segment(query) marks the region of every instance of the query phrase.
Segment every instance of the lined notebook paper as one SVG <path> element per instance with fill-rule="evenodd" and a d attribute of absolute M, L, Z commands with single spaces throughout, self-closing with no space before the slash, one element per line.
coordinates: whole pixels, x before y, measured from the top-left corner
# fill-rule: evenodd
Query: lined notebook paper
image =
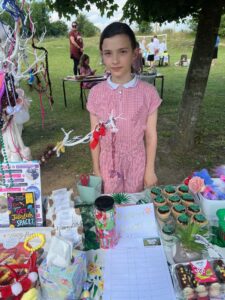
<path fill-rule="evenodd" d="M 103 273 L 104 281 L 104 285 L 103 300 L 162 300 L 160 299 L 172 300 L 176 299 L 164 251 L 159 238 L 155 229 L 155 225 L 154 213 L 152 216 L 153 207 L 151 203 L 146 205 L 123 207 L 119 207 L 118 217 L 123 221 L 119 222 L 119 226 L 128 219 L 131 224 L 126 224 L 125 228 L 132 228 L 132 222 L 129 217 L 135 213 L 135 208 L 139 210 L 137 214 L 141 217 L 139 221 L 137 217 L 133 218 L 135 233 L 121 231 L 122 234 L 118 246 L 105 252 L 105 265 Z M 141 238 L 141 230 L 137 230 L 139 222 L 145 224 L 143 230 L 144 235 Z M 146 226 L 148 222 L 152 224 L 153 227 L 148 230 Z M 147 212 L 147 216 L 152 217 L 151 222 L 147 218 L 145 212 Z M 143 209 L 143 213 L 139 212 Z M 125 242 L 129 239 L 129 243 Z"/>

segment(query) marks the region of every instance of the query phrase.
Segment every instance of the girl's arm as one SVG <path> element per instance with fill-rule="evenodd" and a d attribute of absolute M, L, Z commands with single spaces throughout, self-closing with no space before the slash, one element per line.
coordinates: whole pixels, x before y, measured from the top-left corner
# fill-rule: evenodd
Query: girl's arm
<path fill-rule="evenodd" d="M 81 48 L 75 40 L 74 36 L 71 35 L 70 38 L 71 43 L 76 47 L 76 48 L 81 49 Z"/>
<path fill-rule="evenodd" d="M 101 176 L 100 172 L 99 161 L 100 148 L 99 144 L 98 144 L 95 149 L 91 149 L 92 160 L 93 164 L 93 171 L 96 176 Z M 99 123 L 97 117 L 95 115 L 91 114 L 90 115 L 91 131 L 93 131 L 98 123 Z"/>
<path fill-rule="evenodd" d="M 157 110 L 156 110 L 151 114 L 149 116 L 147 121 L 146 132 L 145 130 L 146 158 L 147 158 L 144 179 L 144 185 L 145 187 L 149 187 L 157 183 L 157 177 L 155 173 L 155 163 L 157 144 L 157 131 L 156 127 L 157 123 Z"/>

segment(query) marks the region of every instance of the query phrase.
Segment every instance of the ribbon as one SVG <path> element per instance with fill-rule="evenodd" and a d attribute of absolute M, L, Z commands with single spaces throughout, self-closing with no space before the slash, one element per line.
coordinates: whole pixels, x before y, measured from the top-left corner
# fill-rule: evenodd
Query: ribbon
<path fill-rule="evenodd" d="M 99 142 L 99 140 L 101 136 L 105 136 L 106 132 L 106 128 L 105 128 L 104 124 L 100 124 L 100 126 L 99 124 L 93 133 L 93 138 L 90 144 L 90 148 L 93 149 L 95 149 Z"/>

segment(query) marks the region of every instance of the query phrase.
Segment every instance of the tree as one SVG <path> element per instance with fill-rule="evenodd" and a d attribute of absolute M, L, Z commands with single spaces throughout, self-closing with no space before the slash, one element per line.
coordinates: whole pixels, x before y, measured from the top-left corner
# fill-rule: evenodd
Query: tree
<path fill-rule="evenodd" d="M 96 26 L 91 22 L 90 22 L 84 14 L 79 14 L 77 17 L 76 21 L 77 21 L 79 29 L 79 31 L 84 37 L 88 37 L 95 36 L 98 31 L 97 30 Z"/>
<path fill-rule="evenodd" d="M 225 0 L 216 0 L 212 1 L 202 0 L 168 0 L 162 5 L 160 1 L 156 0 L 128 0 L 123 8 L 124 18 L 131 22 L 136 20 L 138 24 L 142 21 L 150 21 L 162 23 L 166 21 L 178 21 L 192 15 L 197 18 L 198 22 L 197 32 L 191 60 L 180 105 L 178 116 L 177 129 L 175 133 L 175 145 L 180 148 L 178 150 L 184 151 L 192 148 L 194 144 L 194 134 L 204 96 L 205 91 L 207 84 L 210 69 L 216 37 L 218 33 L 221 17 L 225 10 Z M 90 8 L 90 3 L 95 3 L 100 10 L 102 14 L 107 10 L 110 15 L 117 8 L 111 0 L 75 0 L 71 1 L 67 0 L 62 1 L 58 0 L 47 0 L 50 6 L 63 14 L 67 14 L 83 8 Z M 66 8 L 68 4 L 69 9 Z"/>
<path fill-rule="evenodd" d="M 197 32 L 198 20 L 195 19 L 197 18 L 191 18 L 188 22 L 188 24 L 192 32 L 193 31 L 195 33 Z M 219 34 L 222 38 L 223 37 L 225 36 L 225 14 L 223 14 L 221 18 L 220 26 L 219 30 Z"/>
<path fill-rule="evenodd" d="M 59 21 L 51 22 L 49 25 L 48 35 L 50 36 L 54 36 L 55 37 L 68 35 L 68 27 L 63 21 L 57 20 Z"/>
<path fill-rule="evenodd" d="M 46 29 L 48 35 L 49 28 L 50 26 L 49 15 L 49 8 L 47 7 L 46 6 L 45 2 L 37 2 L 33 1 L 31 4 L 31 11 L 32 21 L 34 22 L 37 36 L 40 37 L 45 30 Z"/>
<path fill-rule="evenodd" d="M 150 22 L 143 21 L 139 24 L 138 25 L 138 32 L 141 34 L 148 34 L 152 32 L 152 27 Z"/>

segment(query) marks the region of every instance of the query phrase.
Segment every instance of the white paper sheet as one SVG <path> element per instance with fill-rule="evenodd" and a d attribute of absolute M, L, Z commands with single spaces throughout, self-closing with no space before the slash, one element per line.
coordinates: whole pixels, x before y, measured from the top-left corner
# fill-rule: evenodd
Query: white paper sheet
<path fill-rule="evenodd" d="M 153 247 L 131 248 L 116 249 L 108 250 L 105 254 L 104 285 L 103 300 L 164 300 L 162 299 L 170 300 L 174 300 L 176 299 L 173 288 L 166 260 L 162 246 L 151 246 Z"/>
<path fill-rule="evenodd" d="M 103 272 L 104 282 L 103 300 L 174 300 L 176 299 L 169 271 L 164 251 L 158 235 L 154 214 L 153 204 L 139 205 L 117 208 L 117 216 L 118 220 L 117 227 L 120 233 L 120 240 L 118 245 L 113 249 L 105 251 L 105 260 Z"/>
<path fill-rule="evenodd" d="M 152 203 L 147 204 L 116 207 L 116 229 L 120 237 L 120 239 L 127 238 L 131 239 L 135 238 L 152 237 L 158 236 L 158 232 L 154 212 L 154 208 Z"/>

